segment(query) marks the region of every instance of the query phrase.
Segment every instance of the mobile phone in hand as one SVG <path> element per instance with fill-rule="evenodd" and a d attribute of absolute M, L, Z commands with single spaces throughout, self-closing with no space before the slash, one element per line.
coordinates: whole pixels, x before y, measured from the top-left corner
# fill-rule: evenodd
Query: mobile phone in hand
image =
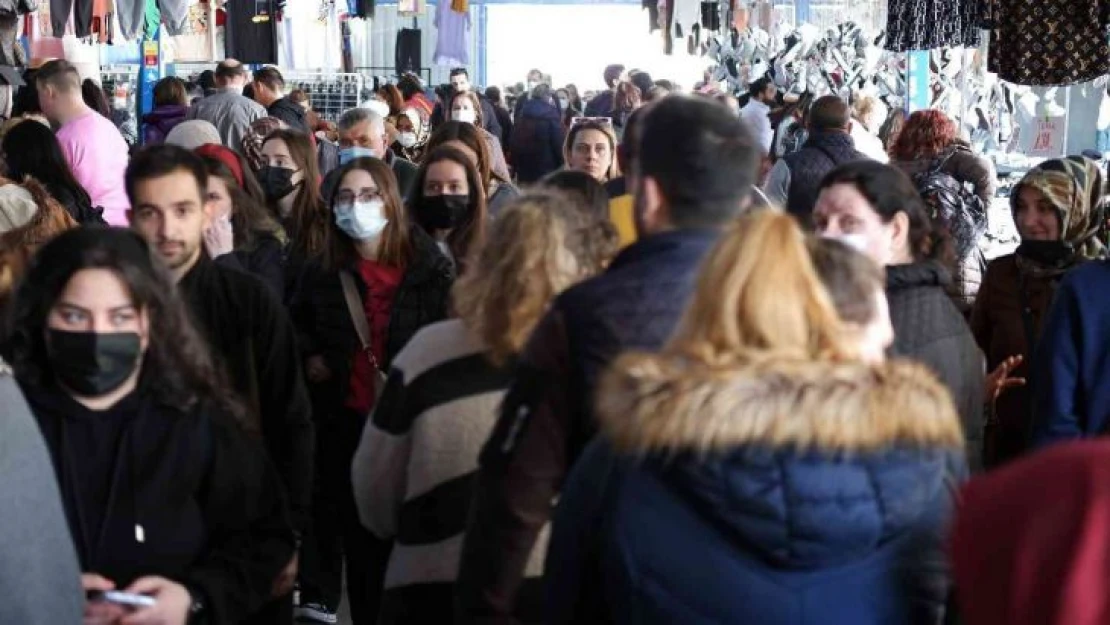
<path fill-rule="evenodd" d="M 87 600 L 91 602 L 106 602 L 134 609 L 151 607 L 157 604 L 154 598 L 144 595 L 119 591 L 98 591 L 94 590 L 87 593 Z"/>

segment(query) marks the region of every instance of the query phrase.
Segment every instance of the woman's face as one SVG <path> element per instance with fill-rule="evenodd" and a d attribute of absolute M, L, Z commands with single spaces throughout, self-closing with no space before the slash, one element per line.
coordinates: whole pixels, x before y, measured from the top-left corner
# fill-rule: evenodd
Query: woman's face
<path fill-rule="evenodd" d="M 585 172 L 599 181 L 603 182 L 607 180 L 614 156 L 610 145 L 608 136 L 603 132 L 596 130 L 584 130 L 577 133 L 571 148 L 569 167 L 573 170 Z"/>
<path fill-rule="evenodd" d="M 336 192 L 333 208 L 345 207 L 350 208 L 357 202 L 364 203 L 382 199 L 381 192 L 378 185 L 370 173 L 362 169 L 353 169 L 344 176 Z"/>
<path fill-rule="evenodd" d="M 1016 226 L 1022 239 L 1032 241 L 1061 241 L 1060 230 L 1060 219 L 1056 207 L 1046 198 L 1042 192 L 1034 187 L 1026 185 L 1021 187 L 1017 199 L 1014 218 Z"/>
<path fill-rule="evenodd" d="M 415 132 L 415 129 L 411 120 L 407 115 L 398 115 L 395 122 L 398 132 Z"/>
<path fill-rule="evenodd" d="M 233 209 L 233 205 L 227 184 L 222 177 L 215 175 L 210 175 L 208 179 L 208 194 L 207 198 L 208 202 L 213 208 L 214 213 L 213 218 L 218 219 L 230 217 Z"/>
<path fill-rule="evenodd" d="M 132 300 L 130 291 L 121 279 L 109 269 L 82 269 L 72 276 L 48 313 L 47 327 L 56 330 L 78 333 L 134 333 L 139 335 L 142 348 L 144 352 L 148 343 L 149 325 L 146 311 L 138 308 Z"/>
<path fill-rule="evenodd" d="M 818 198 L 813 215 L 815 229 L 822 236 L 839 239 L 871 257 L 876 262 L 883 266 L 911 262 L 907 257 L 906 228 L 898 226 L 906 219 L 902 212 L 889 223 L 885 223 L 866 198 L 852 184 L 837 184 L 823 190 Z"/>
<path fill-rule="evenodd" d="M 476 113 L 473 103 L 469 97 L 456 97 L 452 103 L 451 108 L 452 114 L 458 113 L 462 113 L 464 118 L 472 118 L 472 115 Z"/>
<path fill-rule="evenodd" d="M 263 164 L 272 167 L 277 167 L 289 169 L 294 171 L 291 181 L 295 185 L 304 180 L 303 168 L 299 167 L 292 155 L 286 143 L 279 139 L 273 139 L 266 142 L 262 148 Z"/>
<path fill-rule="evenodd" d="M 467 173 L 463 166 L 453 161 L 441 160 L 428 167 L 424 182 L 423 192 L 425 196 L 431 197 L 443 195 L 469 195 L 470 190 L 467 178 Z"/>
<path fill-rule="evenodd" d="M 886 296 L 883 290 L 877 289 L 874 295 L 876 313 L 871 321 L 862 326 L 857 326 L 861 359 L 867 363 L 879 364 L 885 361 L 887 349 L 894 343 L 894 332 L 889 312 L 889 308 Z"/>

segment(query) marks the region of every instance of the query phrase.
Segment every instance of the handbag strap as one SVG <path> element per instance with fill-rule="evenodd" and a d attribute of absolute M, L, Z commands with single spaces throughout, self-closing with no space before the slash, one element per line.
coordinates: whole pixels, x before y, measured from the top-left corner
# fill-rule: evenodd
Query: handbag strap
<path fill-rule="evenodd" d="M 365 314 L 362 298 L 358 292 L 353 278 L 348 271 L 340 271 L 339 275 L 349 315 L 354 326 L 363 350 L 367 355 L 376 369 L 380 369 L 377 360 L 372 351 L 371 336 L 371 330 Z"/>

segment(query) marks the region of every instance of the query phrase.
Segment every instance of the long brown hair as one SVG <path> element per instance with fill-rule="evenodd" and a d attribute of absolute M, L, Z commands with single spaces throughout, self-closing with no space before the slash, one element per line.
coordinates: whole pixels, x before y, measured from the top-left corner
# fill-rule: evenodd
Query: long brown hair
<path fill-rule="evenodd" d="M 595 273 L 603 261 L 596 255 L 601 245 L 593 240 L 601 236 L 596 221 L 578 209 L 563 195 L 547 193 L 534 193 L 518 198 L 493 222 L 487 244 L 472 259 L 471 269 L 455 283 L 452 293 L 454 311 L 468 328 L 486 344 L 488 358 L 498 366 L 503 365 L 520 351 L 555 296 L 565 289 Z M 566 262 L 568 256 L 576 262 Z"/>
<path fill-rule="evenodd" d="M 430 152 L 451 141 L 459 141 L 477 154 L 478 158 L 478 169 L 484 183 L 483 187 L 488 190 L 494 177 L 501 182 L 507 182 L 492 171 L 490 151 L 481 130 L 474 125 L 456 121 L 449 121 L 444 123 L 436 130 L 427 144 L 426 150 Z"/>
<path fill-rule="evenodd" d="M 225 163 L 211 156 L 201 156 L 209 176 L 221 179 L 226 187 L 232 204 L 232 209 L 230 217 L 233 229 L 234 247 L 238 250 L 254 250 L 258 243 L 259 235 L 270 235 L 282 243 L 286 243 L 286 235 L 281 225 L 265 207 L 249 195 L 244 188 L 240 187 L 234 174 Z M 253 181 L 253 176 L 248 169 L 243 171 L 245 184 L 248 175 Z"/>
<path fill-rule="evenodd" d="M 306 134 L 287 129 L 281 129 L 271 132 L 263 141 L 262 146 L 273 140 L 284 141 L 297 168 L 303 172 L 303 179 L 294 201 L 292 210 L 285 226 L 290 237 L 293 251 L 309 258 L 317 256 L 324 252 L 330 213 L 324 203 L 320 193 L 320 175 L 315 153 Z M 275 202 L 268 207 L 275 216 L 281 216 Z"/>
<path fill-rule="evenodd" d="M 563 148 L 564 161 L 569 164 L 575 141 L 580 133 L 586 131 L 596 131 L 605 135 L 609 142 L 612 160 L 608 173 L 607 181 L 621 177 L 621 171 L 617 153 L 618 147 L 618 141 L 611 123 L 606 123 L 595 121 L 585 121 L 580 123 L 572 124 L 567 133 Z"/>
<path fill-rule="evenodd" d="M 424 186 L 429 168 L 436 163 L 447 161 L 457 164 L 463 168 L 466 173 L 469 190 L 469 205 L 471 209 L 464 222 L 454 228 L 445 240 L 460 267 L 459 276 L 462 274 L 471 253 L 476 253 L 484 244 L 486 235 L 487 207 L 486 191 L 477 169 L 464 153 L 448 146 L 441 146 L 426 157 L 418 173 L 411 203 L 412 207 L 419 207 L 425 198 Z M 419 224 L 423 229 L 428 230 L 423 224 Z"/>
<path fill-rule="evenodd" d="M 344 180 L 350 172 L 358 170 L 366 172 L 373 178 L 384 204 L 384 214 L 388 222 L 381 236 L 378 248 L 377 262 L 383 265 L 400 268 L 406 266 L 412 258 L 413 249 L 409 233 L 410 225 L 406 215 L 396 179 L 390 167 L 378 159 L 364 157 L 353 160 L 340 170 L 332 195 L 328 200 L 329 213 L 334 216 L 335 201 Z M 322 264 L 328 271 L 336 271 L 347 268 L 356 260 L 357 254 L 353 240 L 337 226 L 334 218 L 330 218 Z"/>

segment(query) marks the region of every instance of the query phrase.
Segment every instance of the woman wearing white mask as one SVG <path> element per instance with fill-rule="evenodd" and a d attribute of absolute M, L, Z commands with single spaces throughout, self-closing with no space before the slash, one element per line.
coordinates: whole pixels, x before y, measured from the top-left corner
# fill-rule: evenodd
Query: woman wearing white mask
<path fill-rule="evenodd" d="M 301 580 L 301 606 L 332 614 L 338 609 L 341 589 L 340 580 L 326 572 L 342 570 L 335 554 L 343 552 L 354 622 L 371 622 L 376 616 L 391 544 L 376 540 L 360 526 L 355 514 L 349 469 L 367 415 L 373 410 L 392 359 L 421 327 L 445 319 L 450 290 L 454 280 L 451 264 L 428 235 L 408 222 L 391 167 L 376 158 L 357 158 L 343 168 L 329 204 L 332 218 L 318 270 L 292 306 L 306 358 L 306 370 L 317 418 L 317 504 L 312 533 L 305 538 Z"/>
<path fill-rule="evenodd" d="M 418 111 L 413 108 L 406 108 L 401 114 L 392 118 L 392 123 L 397 132 L 391 147 L 394 153 L 414 163 L 418 163 L 425 152 L 430 133 L 427 124 L 423 123 Z"/>
<path fill-rule="evenodd" d="M 500 177 L 507 180 L 511 179 L 507 163 L 500 140 L 493 134 L 485 130 L 481 103 L 477 95 L 472 92 L 459 92 L 451 96 L 449 103 L 450 117 L 451 121 L 457 121 L 471 124 L 480 129 L 489 149 L 491 157 L 491 170 Z"/>

